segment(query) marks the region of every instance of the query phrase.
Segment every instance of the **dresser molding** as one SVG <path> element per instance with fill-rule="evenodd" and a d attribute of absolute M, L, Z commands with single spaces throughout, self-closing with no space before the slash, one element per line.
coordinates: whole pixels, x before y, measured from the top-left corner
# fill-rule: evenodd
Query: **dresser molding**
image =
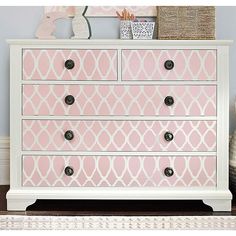
<path fill-rule="evenodd" d="M 204 188 L 196 189 L 195 187 L 189 188 L 187 192 L 185 188 L 178 188 L 178 190 L 174 190 L 171 188 L 158 188 L 158 192 L 153 188 L 146 188 L 143 190 L 139 188 L 105 188 L 101 187 L 95 191 L 94 188 L 81 188 L 77 189 L 69 187 L 65 187 L 62 189 L 59 187 L 54 187 L 53 190 L 48 191 L 48 187 L 40 187 L 40 190 L 36 187 L 25 187 L 24 190 L 16 189 L 11 191 L 9 198 L 13 199 L 16 197 L 22 200 L 25 198 L 28 199 L 35 199 L 36 196 L 39 199 L 102 199 L 161 199 L 172 200 L 176 199 L 191 200 L 198 199 L 203 200 L 210 200 L 214 199 L 219 200 L 225 197 L 225 200 L 231 200 L 231 194 L 229 191 L 219 190 L 217 191 L 213 188 Z"/>
<path fill-rule="evenodd" d="M 100 39 L 80 40 L 76 40 L 58 39 L 54 40 L 24 39 L 8 39 L 6 43 L 10 44 L 34 46 L 34 44 L 37 48 L 42 45 L 44 49 L 48 46 L 51 48 L 56 48 L 60 45 L 62 45 L 69 49 L 71 45 L 72 46 L 80 49 L 80 46 L 84 47 L 84 45 L 89 46 L 97 46 L 101 49 L 100 45 L 106 47 L 110 47 L 114 48 L 114 45 L 128 46 L 130 48 L 142 45 L 143 47 L 147 46 L 151 46 L 151 47 L 155 46 L 155 48 L 159 46 L 164 47 L 162 46 L 170 47 L 175 46 L 173 47 L 179 46 L 185 48 L 191 46 L 195 47 L 196 46 L 202 46 L 209 49 L 218 46 L 227 46 L 232 44 L 234 42 L 231 40 L 118 40 Z"/>
<path fill-rule="evenodd" d="M 47 188 L 40 188 L 40 190 L 37 188 L 26 188 L 23 190 L 12 190 L 7 194 L 8 206 L 8 210 L 17 210 L 21 211 L 26 209 L 26 207 L 34 203 L 38 199 L 89 199 L 93 200 L 97 199 L 116 200 L 143 200 L 141 199 L 150 200 L 202 200 L 207 205 L 211 206 L 214 211 L 231 211 L 231 201 L 232 197 L 231 193 L 227 190 L 219 190 L 217 191 L 209 189 L 199 190 L 188 188 L 188 191 L 179 189 L 180 190 L 164 189 L 158 189 L 158 191 L 151 189 L 139 190 L 141 189 L 127 189 L 119 188 L 115 189 L 101 188 L 95 191 L 94 188 L 82 188 L 75 190 L 71 188 L 64 188 L 62 190 L 55 188 L 49 191 Z"/>
<path fill-rule="evenodd" d="M 229 40 L 178 40 L 174 41 L 164 40 L 154 40 L 148 41 L 130 40 L 8 40 L 10 47 L 11 66 L 10 67 L 11 80 L 10 85 L 11 93 L 10 108 L 11 116 L 10 120 L 11 124 L 10 131 L 11 138 L 10 151 L 11 155 L 10 166 L 11 170 L 10 177 L 10 182 L 11 188 L 7 194 L 8 210 L 25 210 L 28 205 L 33 203 L 38 199 L 170 199 L 200 199 L 217 211 L 229 211 L 231 208 L 231 202 L 232 196 L 228 188 L 228 120 L 229 116 L 228 111 L 229 104 L 228 91 L 229 87 L 228 80 L 229 75 L 228 64 L 229 45 L 233 42 Z M 18 75 L 22 75 L 22 49 L 37 49 L 43 49 L 118 49 L 118 81 L 66 81 L 67 84 L 116 84 L 130 85 L 134 84 L 163 85 L 161 84 L 170 85 L 179 84 L 192 85 L 197 81 L 121 81 L 121 49 L 128 49 L 194 49 L 201 50 L 208 49 L 217 50 L 217 81 L 201 81 L 196 83 L 203 85 L 217 85 L 217 117 L 206 116 L 197 118 L 193 117 L 175 117 L 176 120 L 217 120 L 217 148 L 216 152 L 177 152 L 134 152 L 131 154 L 127 152 L 73 152 L 73 154 L 69 151 L 22 151 L 22 140 L 18 137 L 21 132 L 21 122 L 15 120 L 30 119 L 35 119 L 34 116 L 23 116 L 21 112 L 22 103 L 21 96 L 21 84 L 64 84 L 65 81 L 30 81 L 22 80 Z M 22 163 L 21 155 L 55 155 L 58 153 L 65 155 L 147 155 L 217 155 L 217 168 L 216 172 L 217 180 L 217 187 L 165 188 L 145 188 L 139 189 L 133 188 L 97 188 L 67 187 L 59 188 L 55 187 L 51 188 L 45 187 L 22 187 L 22 177 L 21 173 Z M 175 120 L 168 116 L 158 117 L 150 116 L 142 117 L 138 116 L 129 118 L 128 120 Z M 69 119 L 73 120 L 88 119 L 92 118 L 88 116 L 79 117 L 65 116 L 58 116 L 57 120 Z M 114 117 L 114 115 L 111 119 L 127 120 L 125 116 Z M 104 120 L 108 117 L 96 116 L 94 120 Z M 54 119 L 49 116 L 40 117 L 35 118 L 37 119 Z"/>

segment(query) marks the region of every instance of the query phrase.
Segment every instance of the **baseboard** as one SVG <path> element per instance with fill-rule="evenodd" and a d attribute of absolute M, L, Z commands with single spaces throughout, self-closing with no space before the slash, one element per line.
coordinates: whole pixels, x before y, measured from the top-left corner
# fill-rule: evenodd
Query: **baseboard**
<path fill-rule="evenodd" d="M 9 137 L 0 137 L 0 185 L 9 185 L 10 183 L 10 141 Z"/>

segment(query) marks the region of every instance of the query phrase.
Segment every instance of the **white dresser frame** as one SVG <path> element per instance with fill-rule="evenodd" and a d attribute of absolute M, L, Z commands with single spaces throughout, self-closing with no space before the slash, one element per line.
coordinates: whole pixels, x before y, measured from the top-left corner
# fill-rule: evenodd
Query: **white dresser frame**
<path fill-rule="evenodd" d="M 204 203 L 211 206 L 214 211 L 230 211 L 232 195 L 228 189 L 229 181 L 228 169 L 229 169 L 228 150 L 229 116 L 229 45 L 233 42 L 228 40 L 188 40 L 190 41 L 180 40 L 173 41 L 165 40 L 150 40 L 152 41 L 134 40 L 8 40 L 10 47 L 10 135 L 10 189 L 7 195 L 7 206 L 8 210 L 24 210 L 38 199 L 135 199 L 196 200 L 203 200 Z M 49 83 L 46 81 L 22 81 L 22 48 L 39 49 L 118 49 L 118 61 L 121 62 L 121 49 L 217 49 L 217 81 L 202 81 L 198 84 L 217 84 L 217 152 L 200 152 L 188 153 L 184 152 L 174 153 L 176 155 L 217 155 L 217 186 L 213 188 L 200 187 L 184 188 L 106 188 L 99 187 L 95 188 L 69 187 L 22 187 L 22 155 L 27 154 L 36 155 L 40 153 L 36 151 L 22 151 L 21 128 L 21 121 L 23 117 L 21 111 L 21 101 L 22 92 L 21 87 L 22 83 L 26 84 L 41 83 Z M 137 81 L 136 84 L 165 84 L 169 85 L 174 84 L 196 84 L 196 81 Z M 121 63 L 118 63 L 118 83 L 123 84 L 135 83 L 133 81 L 121 81 Z M 97 84 L 99 82 L 94 81 L 67 81 L 66 84 Z M 200 120 L 212 119 L 212 117 L 178 117 L 178 120 L 191 120 L 195 119 Z M 171 153 L 156 152 L 140 153 L 137 154 L 152 155 L 170 155 Z M 101 153 L 104 155 L 124 155 L 126 152 L 110 153 Z M 100 84 L 108 84 L 117 83 L 117 81 L 99 81 Z M 164 119 L 174 120 L 176 117 L 156 117 L 157 120 Z M 55 152 L 41 151 L 40 154 L 55 154 Z M 50 84 L 60 84 L 64 81 L 50 81 Z M 86 155 L 86 153 L 77 152 L 73 152 L 73 155 Z M 60 119 L 74 119 L 76 118 L 67 116 Z M 47 117 L 39 117 L 45 119 L 54 119 L 49 116 Z M 71 155 L 71 152 L 63 152 L 64 155 Z M 91 152 L 88 154 L 100 154 L 97 152 L 95 153 Z M 145 119 L 139 116 L 138 120 Z"/>

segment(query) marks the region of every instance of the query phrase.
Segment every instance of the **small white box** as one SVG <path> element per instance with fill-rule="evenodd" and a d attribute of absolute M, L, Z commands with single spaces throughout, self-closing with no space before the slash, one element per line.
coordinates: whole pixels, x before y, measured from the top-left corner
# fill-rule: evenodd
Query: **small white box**
<path fill-rule="evenodd" d="M 151 39 L 153 38 L 153 34 L 154 30 L 155 22 L 131 22 L 131 26 L 132 30 L 133 39 Z"/>

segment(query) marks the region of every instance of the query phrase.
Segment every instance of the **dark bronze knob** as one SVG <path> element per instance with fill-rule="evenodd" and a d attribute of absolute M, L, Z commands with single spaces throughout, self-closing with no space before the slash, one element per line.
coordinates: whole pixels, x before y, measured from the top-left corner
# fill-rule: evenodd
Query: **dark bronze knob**
<path fill-rule="evenodd" d="M 170 106 L 174 104 L 174 98 L 171 96 L 167 96 L 164 100 L 165 105 Z"/>
<path fill-rule="evenodd" d="M 165 61 L 164 65 L 165 69 L 170 70 L 174 68 L 174 62 L 172 60 L 169 60 Z"/>
<path fill-rule="evenodd" d="M 67 176 L 72 176 L 74 173 L 74 171 L 72 167 L 68 166 L 67 166 L 64 171 Z"/>
<path fill-rule="evenodd" d="M 72 105 L 73 104 L 75 100 L 73 96 L 71 95 L 67 95 L 65 98 L 65 103 L 68 105 Z"/>
<path fill-rule="evenodd" d="M 167 167 L 166 169 L 165 167 L 164 173 L 167 177 L 171 177 L 174 173 L 173 169 L 169 167 Z"/>
<path fill-rule="evenodd" d="M 166 132 L 164 135 L 165 140 L 168 141 L 172 141 L 174 137 L 174 135 L 170 132 Z"/>
<path fill-rule="evenodd" d="M 68 69 L 73 69 L 75 64 L 73 60 L 69 59 L 65 61 L 65 67 Z"/>
<path fill-rule="evenodd" d="M 74 134 L 73 131 L 69 130 L 65 132 L 64 136 L 66 140 L 72 140 L 74 138 Z"/>

